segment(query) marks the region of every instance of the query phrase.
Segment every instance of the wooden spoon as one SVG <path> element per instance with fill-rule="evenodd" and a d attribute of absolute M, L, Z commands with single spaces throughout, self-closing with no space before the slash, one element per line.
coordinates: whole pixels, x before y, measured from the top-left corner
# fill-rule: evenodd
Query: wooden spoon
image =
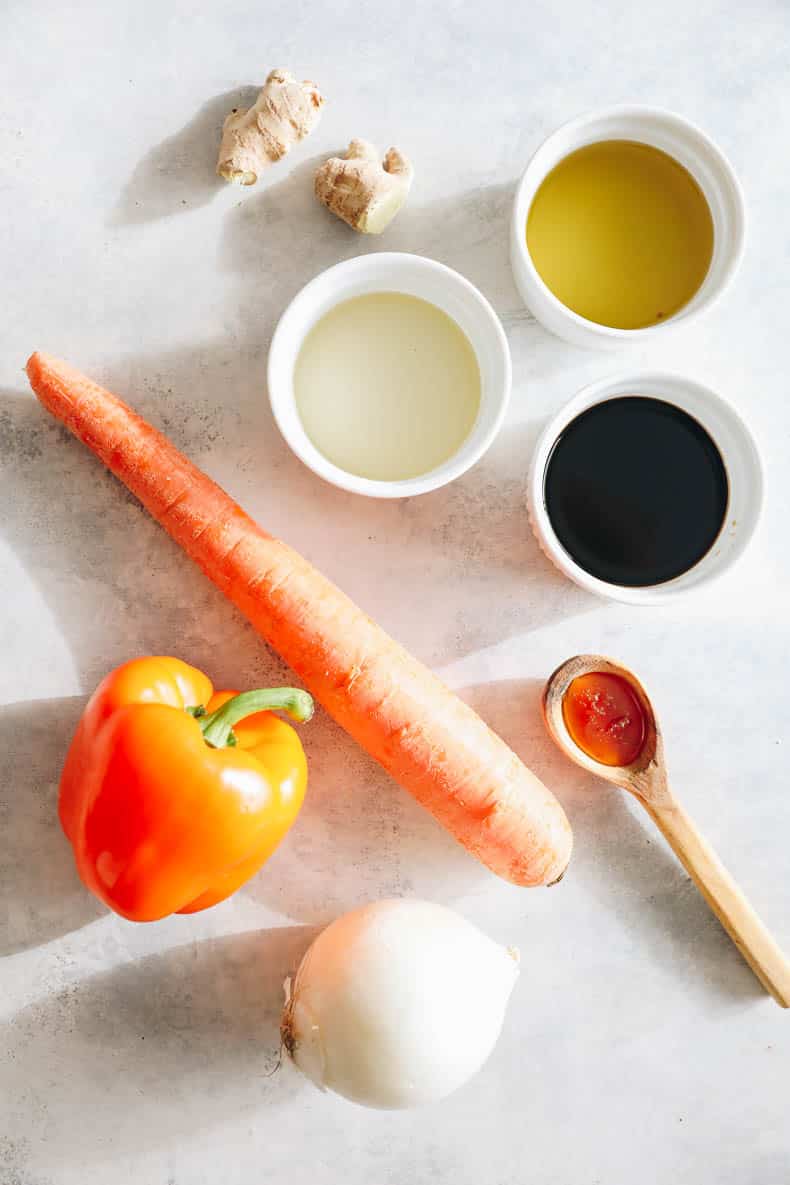
<path fill-rule="evenodd" d="M 543 708 L 548 731 L 565 754 L 583 768 L 630 792 L 645 808 L 656 823 L 710 907 L 764 987 L 782 1007 L 790 1007 L 790 964 L 733 879 L 669 788 L 665 768 L 662 737 L 651 703 L 641 684 L 630 671 L 606 658 L 598 655 L 579 655 L 563 663 L 549 678 L 543 693 Z M 579 747 L 568 731 L 563 714 L 563 700 L 572 681 L 579 676 L 605 671 L 624 679 L 630 686 L 643 709 L 645 720 L 645 738 L 638 756 L 629 765 L 611 766 L 598 762 Z"/>

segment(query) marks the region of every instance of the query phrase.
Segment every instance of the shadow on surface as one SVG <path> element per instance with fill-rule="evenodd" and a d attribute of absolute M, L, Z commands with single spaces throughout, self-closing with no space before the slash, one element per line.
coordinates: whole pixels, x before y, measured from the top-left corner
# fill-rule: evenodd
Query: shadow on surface
<path fill-rule="evenodd" d="M 223 121 L 234 107 L 248 107 L 254 103 L 259 89 L 253 86 L 245 86 L 218 95 L 205 103 L 198 112 L 182 129 L 160 142 L 141 159 L 123 189 L 111 220 L 111 225 L 125 225 L 152 221 L 171 216 L 207 204 L 226 183 L 215 174 Z"/>
<path fill-rule="evenodd" d="M 604 909 L 615 916 L 635 959 L 641 953 L 676 972 L 678 980 L 734 1002 L 766 998 L 764 991 L 648 816 L 630 795 L 584 773 L 561 754 L 547 734 L 541 712 L 543 680 L 529 679 L 498 682 L 467 688 L 461 694 L 558 796 L 567 812 L 574 830 L 574 851 L 567 877 L 575 880 Z"/>
<path fill-rule="evenodd" d="M 272 277 L 277 277 L 279 312 L 306 283 L 326 268 L 349 258 L 379 251 L 416 253 L 433 258 L 455 269 L 480 288 L 507 324 L 524 322 L 537 326 L 514 286 L 509 263 L 509 213 L 514 191 L 514 183 L 478 187 L 453 197 L 420 204 L 415 194 L 388 229 L 385 237 L 360 235 L 336 218 L 314 197 L 313 182 L 314 171 L 331 154 L 323 152 L 293 166 L 281 179 L 275 171 L 245 201 L 228 210 L 224 226 L 220 258 L 225 268 L 238 276 L 245 304 L 242 316 L 253 317 L 272 288 Z M 542 339 L 546 333 L 536 327 L 536 334 Z"/>
<path fill-rule="evenodd" d="M 276 431 L 265 396 L 263 351 L 228 340 L 119 363 L 95 377 L 123 395 L 234 496 L 263 526 L 291 543 L 422 660 L 437 667 L 513 636 L 598 607 L 596 601 L 563 578 L 543 555 L 531 533 L 524 503 L 526 471 L 538 424 L 509 426 L 478 466 L 443 490 L 405 501 L 363 499 L 325 485 L 295 459 Z M 90 688 L 116 663 L 139 653 L 176 653 L 206 668 L 220 681 L 236 686 L 284 668 L 264 650 L 247 624 L 94 457 L 48 417 L 33 398 L 8 391 L 0 401 L 0 429 L 5 447 L 0 489 L 6 512 L 0 531 L 37 584 L 72 651 L 83 686 Z M 479 613 L 480 596 L 488 598 L 496 594 L 489 612 Z M 318 512 L 329 529 L 315 530 Z"/>
<path fill-rule="evenodd" d="M 462 847 L 339 728 L 321 711 L 301 733 L 309 761 L 309 783 L 305 804 L 294 828 L 261 873 L 240 891 L 293 919 L 326 923 L 339 914 L 376 898 L 414 896 L 451 905 L 492 875 Z"/>
<path fill-rule="evenodd" d="M 82 1155 L 89 1147 L 97 1157 L 133 1152 L 144 1138 L 147 1144 L 167 1143 L 246 1112 L 252 1116 L 265 1104 L 279 1102 L 302 1089 L 297 1075 L 277 1072 L 284 978 L 295 969 L 316 933 L 313 927 L 285 927 L 237 934 L 192 943 L 131 962 L 72 985 L 17 1013 L 0 1031 L 5 1056 L 0 1057 L 0 1097 L 19 1100 L 27 1115 L 26 1127 L 46 1139 L 53 1161 L 77 1141 Z M 74 1100 L 90 1118 L 92 1138 L 86 1143 L 73 1128 Z"/>
<path fill-rule="evenodd" d="M 83 886 L 77 874 L 70 845 L 62 833 L 57 812 L 58 783 L 65 754 L 86 700 L 79 697 L 34 701 L 0 706 L 0 859 L 0 957 L 41 944 L 78 929 L 107 911 Z"/>
<path fill-rule="evenodd" d="M 255 632 L 144 511 L 122 484 L 115 480 L 91 454 L 48 416 L 32 397 L 9 393 L 0 398 L 0 437 L 6 446 L 0 471 L 0 494 L 5 506 L 0 533 L 36 585 L 72 655 L 82 686 L 91 691 L 111 667 L 144 653 L 175 654 L 211 672 L 225 686 L 254 686 L 284 673 L 284 667 L 257 642 Z M 223 413 L 204 410 L 196 398 L 191 416 L 183 416 L 177 403 L 162 415 L 157 413 L 158 390 L 143 390 L 142 410 L 154 420 L 172 420 L 172 435 L 199 456 L 198 440 L 213 432 Z"/>

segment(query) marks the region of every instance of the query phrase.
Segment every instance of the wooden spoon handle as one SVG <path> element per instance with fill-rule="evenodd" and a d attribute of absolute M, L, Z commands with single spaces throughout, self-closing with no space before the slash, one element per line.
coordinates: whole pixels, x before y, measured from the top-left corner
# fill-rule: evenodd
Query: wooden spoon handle
<path fill-rule="evenodd" d="M 790 964 L 774 939 L 747 900 L 740 888 L 680 804 L 669 794 L 659 805 L 642 801 L 710 907 L 740 952 L 764 987 L 782 1007 L 790 1008 Z"/>

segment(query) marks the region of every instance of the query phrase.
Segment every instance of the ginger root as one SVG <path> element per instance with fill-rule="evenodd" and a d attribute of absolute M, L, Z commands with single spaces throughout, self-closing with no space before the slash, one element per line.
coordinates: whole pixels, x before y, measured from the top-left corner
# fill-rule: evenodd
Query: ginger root
<path fill-rule="evenodd" d="M 351 141 L 345 157 L 332 157 L 319 167 L 315 175 L 315 196 L 336 215 L 359 233 L 378 234 L 384 230 L 404 204 L 410 188 L 413 174 L 411 163 L 396 149 L 391 147 L 381 163 L 376 148 L 366 141 L 356 139 Z"/>
<path fill-rule="evenodd" d="M 233 110 L 224 122 L 216 172 L 227 181 L 247 186 L 255 184 L 262 172 L 285 155 L 293 145 L 307 136 L 318 121 L 324 100 L 315 83 L 307 80 L 300 82 L 287 71 L 276 69 L 270 72 L 254 106 L 246 110 Z"/>

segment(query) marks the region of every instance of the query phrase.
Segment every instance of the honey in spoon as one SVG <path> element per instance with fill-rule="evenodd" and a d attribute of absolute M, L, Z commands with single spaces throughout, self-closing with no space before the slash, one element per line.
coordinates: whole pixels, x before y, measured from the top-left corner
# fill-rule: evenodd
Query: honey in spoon
<path fill-rule="evenodd" d="M 574 743 L 592 759 L 608 766 L 628 766 L 637 758 L 642 749 L 646 734 L 646 722 L 642 707 L 628 682 L 619 675 L 603 671 L 595 671 L 575 677 L 570 684 L 562 700 L 562 713 L 566 727 Z"/>

